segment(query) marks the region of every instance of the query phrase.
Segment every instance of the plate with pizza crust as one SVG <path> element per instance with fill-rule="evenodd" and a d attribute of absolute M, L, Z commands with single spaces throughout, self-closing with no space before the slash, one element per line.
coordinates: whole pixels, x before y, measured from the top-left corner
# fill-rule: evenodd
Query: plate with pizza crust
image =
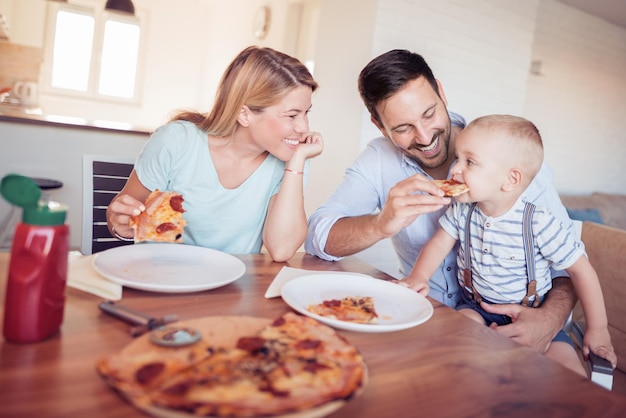
<path fill-rule="evenodd" d="M 166 293 L 187 293 L 208 290 L 224 286 L 233 282 L 242 276 L 246 272 L 245 264 L 235 256 L 212 249 L 190 245 L 169 243 L 142 243 L 129 246 L 116 247 L 96 254 L 92 264 L 95 270 L 104 277 L 123 286 L 141 290 Z"/>
<path fill-rule="evenodd" d="M 282 298 L 291 308 L 300 313 L 311 317 L 334 328 L 360 332 L 388 332 L 402 330 L 417 326 L 427 321 L 433 315 L 433 306 L 425 297 L 414 291 L 391 282 L 360 274 L 336 274 L 325 273 L 307 275 L 293 279 L 284 285 L 281 292 Z M 332 300 L 339 300 L 347 297 L 372 297 L 374 301 L 374 307 L 378 317 L 376 323 L 357 323 L 339 320 L 334 318 L 322 316 L 309 311 L 308 307 Z"/>
<path fill-rule="evenodd" d="M 190 361 L 200 364 L 205 357 L 219 346 L 228 349 L 236 347 L 238 338 L 257 335 L 259 331 L 273 323 L 273 319 L 257 317 L 237 316 L 215 316 L 182 321 L 177 325 L 197 329 L 202 335 L 202 339 L 196 345 L 174 348 L 167 348 L 152 344 L 148 334 L 138 337 L 119 352 L 108 356 L 97 362 L 96 369 L 100 376 L 125 399 L 139 409 L 152 416 L 167 418 L 189 418 L 199 416 L 190 411 L 174 409 L 158 404 L 158 400 L 163 398 L 156 393 L 150 396 L 149 392 L 164 390 L 173 374 L 184 373 Z M 351 387 L 351 394 L 345 398 L 334 399 L 328 395 L 317 404 L 308 407 L 275 414 L 265 414 L 277 418 L 320 418 L 338 410 L 351 400 L 364 392 L 368 379 L 367 367 L 357 349 L 344 338 L 339 336 L 334 336 L 334 331 L 325 329 L 327 325 L 317 324 L 307 329 L 319 329 L 321 339 L 329 343 L 342 345 L 334 355 L 351 355 L 346 353 L 355 353 L 354 361 L 357 368 L 355 374 L 360 377 L 357 382 L 348 380 L 345 384 Z M 156 364 L 164 364 L 160 372 L 171 377 L 159 378 L 157 373 L 152 375 L 153 385 L 148 378 L 140 383 L 132 377 L 151 369 L 156 370 Z M 228 397 L 225 387 L 219 396 L 225 399 L 241 396 L 234 393 Z M 233 412 L 233 416 L 257 416 L 251 409 L 242 415 Z M 264 404 L 282 402 L 279 395 L 275 400 L 267 399 Z M 182 379 L 188 384 L 193 381 L 193 373 Z M 302 337 L 309 341 L 317 335 L 308 333 Z M 236 391 L 250 389 L 248 385 L 236 386 Z M 207 400 L 212 399 L 212 395 L 208 393 L 200 398 Z M 298 323 L 300 315 L 289 313 Z M 196 368 L 202 374 L 203 366 Z M 320 381 L 324 386 L 328 386 L 328 382 Z M 197 380 L 201 382 L 210 377 L 203 378 Z M 217 415 L 206 414 L 210 418 Z M 206 383 L 200 383 L 200 388 Z"/>

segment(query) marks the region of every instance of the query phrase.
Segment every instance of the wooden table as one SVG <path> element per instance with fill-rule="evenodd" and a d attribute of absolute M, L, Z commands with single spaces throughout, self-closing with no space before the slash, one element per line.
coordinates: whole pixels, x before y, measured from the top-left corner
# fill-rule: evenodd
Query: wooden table
<path fill-rule="evenodd" d="M 604 390 L 540 355 L 507 339 L 434 301 L 434 315 L 427 323 L 407 330 L 387 333 L 363 333 L 338 331 L 360 349 L 368 366 L 369 381 L 364 392 L 332 415 L 336 417 L 394 417 L 411 416 L 436 417 L 626 417 L 626 398 Z M 145 416 L 123 400 L 103 382 L 95 372 L 94 364 L 100 358 L 118 351 L 132 341 L 128 325 L 99 311 L 100 298 L 68 288 L 64 323 L 60 333 L 42 342 L 31 344 L 14 344 L 3 342 L 0 348 L 0 417 L 122 417 Z M 246 275 L 223 288 L 192 294 L 161 294 L 125 289 L 122 304 L 156 316 L 175 314 L 184 319 L 215 315 L 241 315 L 274 318 L 291 309 L 280 298 L 264 299 L 264 292 L 276 274 L 284 265 L 313 270 L 339 270 L 365 273 L 385 280 L 390 277 L 353 257 L 337 262 L 326 262 L 310 255 L 298 254 L 288 263 L 274 263 L 265 255 L 240 255 L 247 267 Z M 8 254 L 0 252 L 0 300 L 4 300 Z"/>

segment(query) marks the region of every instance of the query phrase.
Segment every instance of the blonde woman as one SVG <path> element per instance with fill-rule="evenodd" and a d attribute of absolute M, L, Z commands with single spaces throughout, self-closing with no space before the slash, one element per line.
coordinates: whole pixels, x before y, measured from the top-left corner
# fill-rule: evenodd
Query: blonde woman
<path fill-rule="evenodd" d="M 207 114 L 183 112 L 155 131 L 137 159 L 134 169 L 122 191 L 116 196 L 107 209 L 108 228 L 119 239 L 132 238 L 134 231 L 129 225 L 129 219 L 144 209 L 143 203 L 152 190 L 173 191 L 183 194 L 186 225 L 183 237 L 183 243 L 207 247 L 233 254 L 258 253 L 264 245 L 274 261 L 284 261 L 291 258 L 304 241 L 307 229 L 303 198 L 304 183 L 308 172 L 307 160 L 319 155 L 324 148 L 321 134 L 309 132 L 308 114 L 311 108 L 312 93 L 317 89 L 317 84 L 305 66 L 295 58 L 269 48 L 249 47 L 240 53 L 227 68 L 219 84 L 213 109 Z"/>

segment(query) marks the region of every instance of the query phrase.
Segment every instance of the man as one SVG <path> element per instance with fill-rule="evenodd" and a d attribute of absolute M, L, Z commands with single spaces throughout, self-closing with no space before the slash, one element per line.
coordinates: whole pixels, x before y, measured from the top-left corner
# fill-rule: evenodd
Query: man
<path fill-rule="evenodd" d="M 309 229 L 305 247 L 306 251 L 327 260 L 337 260 L 365 249 L 385 238 L 390 238 L 399 259 L 401 274 L 408 275 L 421 249 L 438 228 L 438 220 L 450 202 L 431 180 L 447 178 L 455 157 L 453 141 L 466 124 L 462 117 L 446 110 L 447 102 L 441 85 L 421 56 L 406 50 L 392 50 L 372 60 L 359 75 L 359 91 L 374 123 L 384 136 L 372 140 L 346 173 L 344 179 L 332 196 L 309 218 Z M 516 305 L 484 306 L 487 311 L 511 316 L 514 323 L 496 328 L 499 332 L 543 353 L 563 325 L 575 302 L 574 288 L 562 272 L 553 272 L 553 288 L 542 308 L 528 308 Z M 552 184 L 552 174 L 545 163 L 525 194 L 529 201 L 550 209 L 565 225 L 574 228 Z M 446 258 L 430 281 L 430 297 L 454 308 L 460 299 L 460 290 L 456 277 L 456 248 Z"/>

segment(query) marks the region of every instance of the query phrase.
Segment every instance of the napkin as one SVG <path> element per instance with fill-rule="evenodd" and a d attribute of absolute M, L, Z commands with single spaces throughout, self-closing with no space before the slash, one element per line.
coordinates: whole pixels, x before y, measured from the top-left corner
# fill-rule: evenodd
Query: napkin
<path fill-rule="evenodd" d="M 98 272 L 93 269 L 92 262 L 95 255 L 84 255 L 77 251 L 70 251 L 68 261 L 68 286 L 110 300 L 120 300 L 122 297 L 122 285 L 110 281 L 101 276 Z"/>
<path fill-rule="evenodd" d="M 340 274 L 361 275 L 367 277 L 371 277 L 364 274 L 348 272 L 330 271 L 323 271 L 299 269 L 284 266 L 279 271 L 265 293 L 265 298 L 272 298 L 281 296 L 281 290 L 285 283 L 295 278 L 307 275 L 316 274 L 331 274 L 335 275 Z"/>

